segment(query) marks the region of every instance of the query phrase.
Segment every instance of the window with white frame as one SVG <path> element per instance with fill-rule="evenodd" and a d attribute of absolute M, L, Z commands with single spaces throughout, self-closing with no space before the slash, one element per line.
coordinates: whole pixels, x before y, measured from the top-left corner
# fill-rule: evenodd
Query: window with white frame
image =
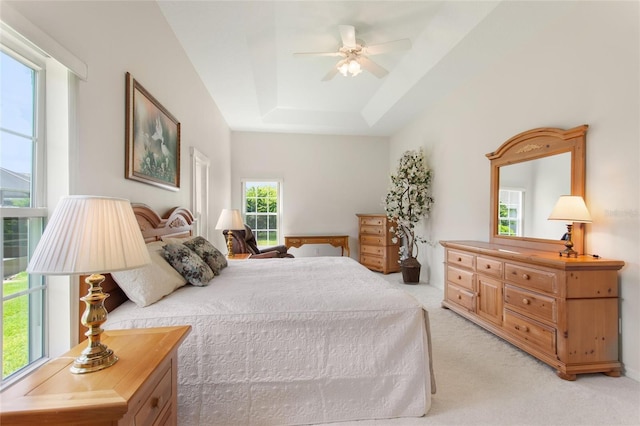
<path fill-rule="evenodd" d="M 499 205 L 498 218 L 499 224 L 498 231 L 498 235 L 513 236 L 523 236 L 523 215 L 524 191 L 515 189 L 500 189 L 499 194 Z"/>
<path fill-rule="evenodd" d="M 47 214 L 44 197 L 44 144 L 42 138 L 44 131 L 44 59 L 27 49 L 22 50 L 14 45 L 8 47 L 3 41 L 0 57 L 0 208 L 3 228 L 0 250 L 2 261 L 0 268 L 3 279 L 0 313 L 2 353 L 2 383 L 46 355 L 46 318 L 45 314 L 46 298 L 46 282 L 42 276 L 32 276 L 25 272 L 30 257 L 42 233 Z"/>
<path fill-rule="evenodd" d="M 257 241 L 258 247 L 266 247 L 278 245 L 282 238 L 279 231 L 282 208 L 281 198 L 282 184 L 280 180 L 243 180 L 242 185 L 243 191 L 242 198 L 244 222 L 252 229 Z"/>

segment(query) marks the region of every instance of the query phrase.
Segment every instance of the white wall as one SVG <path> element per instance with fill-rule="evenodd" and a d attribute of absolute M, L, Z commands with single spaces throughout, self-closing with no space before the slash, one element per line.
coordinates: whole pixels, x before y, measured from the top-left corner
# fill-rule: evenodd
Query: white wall
<path fill-rule="evenodd" d="M 282 225 L 283 235 L 318 234 L 350 235 L 351 258 L 358 258 L 358 230 L 357 213 L 383 213 L 382 201 L 388 186 L 388 140 L 384 138 L 348 136 L 332 136 L 266 133 L 232 132 L 232 203 L 234 208 L 241 208 L 241 178 L 283 179 L 283 218 Z M 290 252 L 296 256 L 337 255 L 339 249 L 321 245 L 311 246 L 306 245 L 299 248 L 291 248 Z"/>
<path fill-rule="evenodd" d="M 69 170 L 62 173 L 71 177 L 70 193 L 115 196 L 146 204 L 161 212 L 175 206 L 191 206 L 191 163 L 189 147 L 194 146 L 211 160 L 211 166 L 209 211 L 216 215 L 230 201 L 230 132 L 220 113 L 175 37 L 155 2 L 63 2 L 51 1 L 15 2 L 7 2 L 20 14 L 88 65 L 88 80 L 78 83 L 77 104 L 77 146 L 69 154 Z M 125 144 L 125 74 L 128 70 L 156 99 L 181 122 L 181 188 L 177 193 L 124 178 Z M 74 310 L 77 305 L 75 298 L 77 292 L 61 286 L 55 286 L 56 297 L 61 300 L 65 298 L 61 291 L 70 291 L 66 295 Z M 77 329 L 77 315 L 73 314 L 65 320 L 70 323 L 71 334 Z M 209 230 L 217 244 L 224 245 L 224 238 Z M 53 342 L 51 356 L 61 353 L 60 347 Z M 58 200 L 48 200 L 51 208 Z"/>
<path fill-rule="evenodd" d="M 629 376 L 640 379 L 640 265 L 640 188 L 639 79 L 639 10 L 637 2 L 564 2 L 565 13 L 470 79 L 431 105 L 414 122 L 391 138 L 390 167 L 394 167 L 403 150 L 423 146 L 429 157 L 428 163 L 434 170 L 434 211 L 423 233 L 435 240 L 472 239 L 488 241 L 489 235 L 489 207 L 490 165 L 485 154 L 494 150 L 513 135 L 535 127 L 571 127 L 588 123 L 586 198 L 594 222 L 587 227 L 586 251 L 627 262 L 620 274 L 622 328 L 621 357 Z M 430 266 L 430 276 L 421 278 L 439 287 L 443 286 L 443 248 L 438 246 L 419 259 Z M 509 15 L 516 8 L 537 8 L 535 3 L 508 2 L 495 9 L 498 14 Z M 463 42 L 457 49 L 471 49 Z M 440 67 L 452 66 L 444 60 Z M 501 27 L 496 24 L 493 29 L 499 32 Z M 554 5 L 543 1 L 548 8 Z"/>
<path fill-rule="evenodd" d="M 80 82 L 77 103 L 78 144 L 77 163 L 73 165 L 72 175 L 77 177 L 74 193 L 116 196 L 147 204 L 160 211 L 167 211 L 171 206 L 191 206 L 191 163 L 189 147 L 194 146 L 211 160 L 211 185 L 210 211 L 215 214 L 230 201 L 229 129 L 155 2 L 65 2 L 51 1 L 11 2 L 13 8 L 88 65 L 88 80 Z M 130 72 L 181 124 L 181 188 L 177 193 L 124 178 L 125 146 L 125 72 Z"/>

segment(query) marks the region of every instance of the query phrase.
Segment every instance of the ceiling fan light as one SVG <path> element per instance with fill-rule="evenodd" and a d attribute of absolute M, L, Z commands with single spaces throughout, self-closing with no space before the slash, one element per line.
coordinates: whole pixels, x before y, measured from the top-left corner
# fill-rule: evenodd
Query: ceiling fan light
<path fill-rule="evenodd" d="M 339 71 L 343 76 L 347 76 L 347 72 L 349 71 L 349 67 L 347 63 L 346 62 L 342 62 L 338 64 L 337 67 Z"/>
<path fill-rule="evenodd" d="M 354 59 L 350 60 L 348 66 L 348 71 L 354 76 L 360 73 L 361 72 L 361 68 L 359 63 Z"/>

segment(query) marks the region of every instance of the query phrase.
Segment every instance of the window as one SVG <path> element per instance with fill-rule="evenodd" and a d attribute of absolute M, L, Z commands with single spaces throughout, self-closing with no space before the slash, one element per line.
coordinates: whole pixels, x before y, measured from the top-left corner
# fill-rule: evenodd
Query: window
<path fill-rule="evenodd" d="M 254 232 L 259 247 L 265 247 L 278 245 L 281 238 L 279 231 L 280 218 L 282 209 L 281 200 L 281 182 L 276 180 L 263 181 L 259 180 L 245 180 L 242 182 L 243 188 L 243 214 L 245 222 Z"/>
<path fill-rule="evenodd" d="M 524 191 L 520 190 L 500 189 L 499 194 L 499 224 L 498 235 L 514 236 L 523 236 L 523 231 L 522 217 L 523 207 Z"/>
<path fill-rule="evenodd" d="M 2 261 L 0 268 L 3 279 L 0 312 L 2 353 L 2 383 L 45 356 L 45 325 L 46 287 L 44 277 L 28 275 L 25 271 L 30 256 L 42 233 L 47 211 L 44 206 L 44 154 L 42 139 L 44 118 L 44 61 L 27 51 L 18 53 L 18 49 L 3 46 L 0 55 L 0 208 L 3 228 L 0 250 Z"/>

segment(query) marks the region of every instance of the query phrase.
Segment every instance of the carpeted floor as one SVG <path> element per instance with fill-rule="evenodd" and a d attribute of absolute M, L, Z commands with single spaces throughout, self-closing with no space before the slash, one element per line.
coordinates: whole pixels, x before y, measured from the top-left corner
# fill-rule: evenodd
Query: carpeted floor
<path fill-rule="evenodd" d="M 404 426 L 423 425 L 617 425 L 640 425 L 640 383 L 627 377 L 614 378 L 599 374 L 579 375 L 577 381 L 569 382 L 558 378 L 553 369 L 459 316 L 451 311 L 441 308 L 442 290 L 426 284 L 405 285 L 400 273 L 384 276 L 388 281 L 416 297 L 429 311 L 431 325 L 434 369 L 437 383 L 437 393 L 433 396 L 431 409 L 425 417 L 374 421 L 348 422 L 339 424 L 359 426 L 376 425 Z"/>

